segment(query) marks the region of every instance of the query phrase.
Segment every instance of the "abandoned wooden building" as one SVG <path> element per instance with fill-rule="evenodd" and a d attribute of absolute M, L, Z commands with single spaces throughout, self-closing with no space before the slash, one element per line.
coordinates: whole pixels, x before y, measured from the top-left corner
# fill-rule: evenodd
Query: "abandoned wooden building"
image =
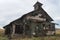
<path fill-rule="evenodd" d="M 25 14 L 21 17 L 13 21 L 9 24 L 3 27 L 5 30 L 5 35 L 16 36 L 37 36 L 50 35 L 55 35 L 55 23 L 52 23 L 52 21 L 55 21 L 47 14 L 48 13 L 44 11 L 42 7 L 43 4 L 39 3 L 41 2 L 36 2 L 34 6 L 34 10 L 26 14 Z"/>

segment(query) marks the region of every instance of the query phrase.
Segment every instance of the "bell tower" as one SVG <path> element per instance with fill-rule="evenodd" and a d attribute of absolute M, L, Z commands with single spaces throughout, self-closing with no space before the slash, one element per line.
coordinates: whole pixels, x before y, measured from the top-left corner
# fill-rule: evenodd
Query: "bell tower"
<path fill-rule="evenodd" d="M 36 10 L 40 9 L 43 4 L 41 4 L 41 3 L 37 1 L 34 6 L 35 11 Z"/>

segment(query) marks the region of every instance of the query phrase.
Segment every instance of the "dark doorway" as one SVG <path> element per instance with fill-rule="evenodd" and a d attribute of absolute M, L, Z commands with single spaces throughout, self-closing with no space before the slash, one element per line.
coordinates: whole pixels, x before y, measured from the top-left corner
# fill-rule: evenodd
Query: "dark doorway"
<path fill-rule="evenodd" d="M 22 34 L 23 32 L 23 27 L 20 25 L 16 25 L 15 29 L 15 33 L 18 34 Z"/>

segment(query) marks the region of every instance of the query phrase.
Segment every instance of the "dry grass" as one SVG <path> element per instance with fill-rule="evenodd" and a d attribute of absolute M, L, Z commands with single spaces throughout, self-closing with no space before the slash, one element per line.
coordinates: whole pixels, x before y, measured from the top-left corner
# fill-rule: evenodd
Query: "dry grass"
<path fill-rule="evenodd" d="M 0 40 L 7 40 L 9 39 L 5 36 L 4 35 L 4 29 L 0 29 Z"/>
<path fill-rule="evenodd" d="M 14 40 L 60 40 L 60 29 L 57 29 L 56 32 L 57 35 L 55 36 L 48 36 L 42 37 L 38 37 L 26 38 L 21 38 L 11 39 Z M 5 36 L 3 36 L 4 32 L 4 30 L 0 29 L 0 40 L 7 40 L 9 39 Z"/>
<path fill-rule="evenodd" d="M 60 29 L 56 29 L 56 35 L 54 36 L 50 36 L 40 37 L 36 37 L 28 38 L 24 38 L 12 39 L 15 40 L 60 40 Z"/>
<path fill-rule="evenodd" d="M 60 34 L 60 29 L 56 29 L 56 34 Z"/>
<path fill-rule="evenodd" d="M 46 37 L 36 37 L 28 38 L 24 38 L 12 39 L 13 40 L 60 40 L 60 37 L 52 36 L 48 36 Z"/>

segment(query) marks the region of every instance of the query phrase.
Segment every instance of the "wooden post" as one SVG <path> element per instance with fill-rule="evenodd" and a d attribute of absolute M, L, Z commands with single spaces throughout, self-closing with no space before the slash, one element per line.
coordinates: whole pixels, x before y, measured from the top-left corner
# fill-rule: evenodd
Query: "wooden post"
<path fill-rule="evenodd" d="M 25 23 L 24 25 L 23 29 L 24 27 L 23 33 L 24 38 L 25 36 Z"/>
<path fill-rule="evenodd" d="M 15 24 L 12 24 L 12 38 L 14 36 L 15 32 Z"/>
<path fill-rule="evenodd" d="M 23 30 L 24 28 L 23 33 L 23 37 L 25 37 L 25 21 L 24 19 L 24 23 Z"/>

